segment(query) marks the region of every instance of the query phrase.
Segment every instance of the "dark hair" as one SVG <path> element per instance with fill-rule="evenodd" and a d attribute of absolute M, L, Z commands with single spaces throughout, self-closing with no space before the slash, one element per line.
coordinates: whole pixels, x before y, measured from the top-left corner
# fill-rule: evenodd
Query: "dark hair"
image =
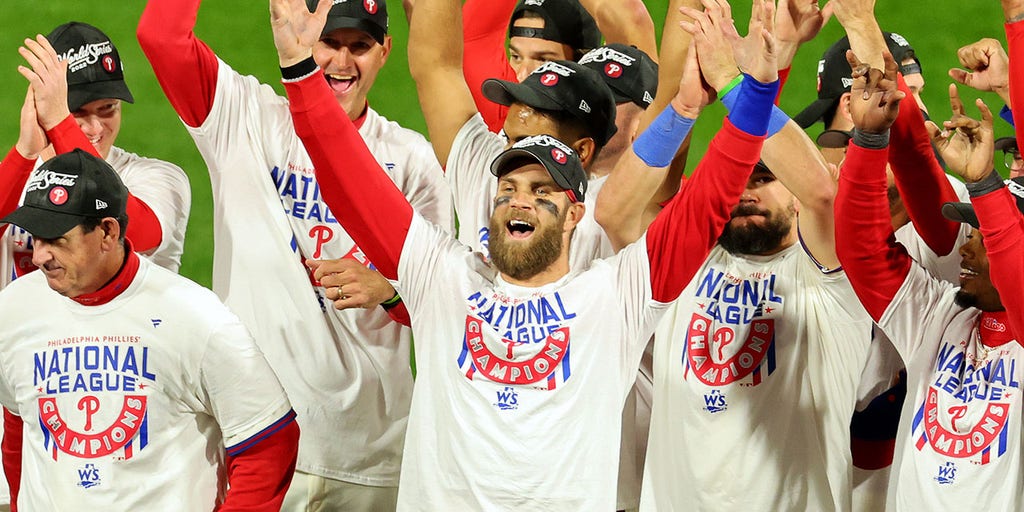
<path fill-rule="evenodd" d="M 591 160 L 596 159 L 604 145 L 599 142 L 604 133 L 600 128 L 586 122 L 567 111 L 559 110 L 533 109 L 537 112 L 552 119 L 559 128 L 563 135 L 571 136 L 574 139 L 591 138 L 595 141 L 594 150 Z M 562 141 L 570 144 L 576 141 Z"/>
<path fill-rule="evenodd" d="M 519 19 L 540 19 L 545 21 L 545 28 L 547 25 L 547 20 L 539 13 L 533 10 L 525 9 L 519 15 L 519 16 L 512 20 L 510 24 L 514 24 L 515 21 Z M 565 59 L 567 60 L 578 61 L 585 55 L 590 52 L 593 48 L 572 48 L 572 55 L 571 59 Z M 552 41 L 567 46 L 568 44 L 556 41 Z"/>
<path fill-rule="evenodd" d="M 95 217 L 85 217 L 79 224 L 82 228 L 84 232 L 88 233 L 93 231 L 101 225 L 103 218 Z M 128 224 L 128 219 L 127 214 L 121 215 L 123 216 L 116 217 L 116 219 L 120 228 L 119 241 L 124 241 L 126 233 L 126 229 Z"/>

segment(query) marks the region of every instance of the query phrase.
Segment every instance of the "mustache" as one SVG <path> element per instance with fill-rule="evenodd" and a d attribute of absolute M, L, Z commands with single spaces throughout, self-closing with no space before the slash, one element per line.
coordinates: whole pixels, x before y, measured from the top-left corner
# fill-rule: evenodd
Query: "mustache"
<path fill-rule="evenodd" d="M 752 204 L 746 203 L 747 204 L 741 203 L 734 208 L 731 213 L 731 218 L 735 218 L 740 216 L 757 215 L 770 216 L 770 212 L 759 208 Z"/>

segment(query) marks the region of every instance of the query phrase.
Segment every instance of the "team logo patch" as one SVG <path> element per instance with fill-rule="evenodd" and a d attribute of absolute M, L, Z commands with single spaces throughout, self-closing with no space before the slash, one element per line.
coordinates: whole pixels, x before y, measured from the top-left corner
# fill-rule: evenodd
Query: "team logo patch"
<path fill-rule="evenodd" d="M 50 190 L 48 196 L 51 203 L 58 206 L 62 205 L 66 203 L 68 199 L 68 191 L 64 187 L 60 186 L 56 186 Z"/>
<path fill-rule="evenodd" d="M 622 74 L 623 70 L 622 66 L 614 62 L 610 62 L 605 65 L 604 70 L 606 75 L 612 78 L 619 78 Z"/>
<path fill-rule="evenodd" d="M 149 348 L 138 345 L 140 338 L 136 336 L 74 336 L 48 341 L 48 348 L 35 353 L 32 362 L 34 370 L 33 384 L 40 396 L 37 400 L 38 416 L 44 447 L 56 461 L 61 453 L 80 459 L 94 459 L 102 457 L 129 459 L 148 446 L 149 440 L 147 389 L 157 376 L 149 371 Z"/>
<path fill-rule="evenodd" d="M 77 470 L 79 481 L 78 486 L 88 489 L 97 486 L 101 484 L 99 469 L 92 463 L 87 463 L 81 468 Z"/>
<path fill-rule="evenodd" d="M 952 462 L 947 461 L 945 464 L 939 465 L 936 477 L 933 479 L 940 484 L 946 485 L 954 483 L 957 471 L 956 465 Z"/>
<path fill-rule="evenodd" d="M 519 392 L 523 389 L 554 390 L 571 377 L 570 352 L 571 341 L 570 330 L 566 322 L 577 315 L 567 310 L 559 294 L 519 299 L 513 299 L 500 295 L 486 296 L 478 292 L 466 299 L 470 313 L 466 316 L 463 346 L 458 359 L 459 368 L 469 380 L 497 383 L 500 388 L 488 387 L 480 390 L 497 399 L 494 405 L 502 410 L 509 410 L 523 403 L 514 392 Z"/>
<path fill-rule="evenodd" d="M 923 401 L 918 407 L 912 423 L 912 432 L 916 439 L 915 448 L 920 451 L 928 450 L 945 458 L 956 460 L 966 460 L 983 465 L 1008 453 L 1011 408 L 1020 390 L 1019 376 L 1016 370 L 1016 359 L 1011 357 L 979 360 L 969 359 L 968 355 L 961 347 L 947 342 L 940 348 L 935 367 L 936 378 L 926 391 Z M 950 483 L 955 475 L 955 466 L 941 467 L 939 473 L 948 481 L 936 480 L 942 483 Z"/>
<path fill-rule="evenodd" d="M 378 7 L 376 0 L 364 0 L 363 5 L 366 12 L 372 15 L 377 13 Z"/>
<path fill-rule="evenodd" d="M 774 353 L 775 328 L 773 319 L 762 319 L 752 321 L 746 338 L 737 344 L 735 328 L 728 326 L 716 327 L 710 319 L 695 313 L 692 317 L 688 331 L 685 366 L 702 383 L 712 386 L 721 386 L 747 378 L 759 369 L 770 349 Z M 734 350 L 730 356 L 726 354 Z"/>
<path fill-rule="evenodd" d="M 557 148 L 551 148 L 551 155 L 555 162 L 562 164 L 566 164 L 568 158 L 565 152 Z"/>
<path fill-rule="evenodd" d="M 724 412 L 728 407 L 725 396 L 719 389 L 713 389 L 711 392 L 704 395 L 705 405 L 704 410 L 710 413 Z"/>
<path fill-rule="evenodd" d="M 553 87 L 557 84 L 559 80 L 559 76 L 554 73 L 546 73 L 541 76 L 539 80 L 541 84 L 549 87 Z"/>
<path fill-rule="evenodd" d="M 107 73 L 111 73 L 115 72 L 117 67 L 116 62 L 111 55 L 106 55 L 101 59 L 101 64 L 103 68 Z"/>

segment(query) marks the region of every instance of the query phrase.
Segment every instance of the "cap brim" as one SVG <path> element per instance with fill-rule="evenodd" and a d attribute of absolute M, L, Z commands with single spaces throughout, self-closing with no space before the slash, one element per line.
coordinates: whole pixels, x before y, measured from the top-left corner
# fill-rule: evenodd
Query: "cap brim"
<path fill-rule="evenodd" d="M 94 82 L 69 86 L 68 95 L 68 102 L 69 110 L 73 112 L 78 110 L 83 106 L 93 101 L 105 99 L 119 99 L 130 103 L 134 103 L 134 99 L 126 84 L 123 80 L 110 80 L 108 81 Z"/>
<path fill-rule="evenodd" d="M 529 163 L 538 163 L 542 165 L 558 186 L 565 190 L 572 190 L 572 186 L 561 172 L 551 168 L 547 162 L 532 152 L 528 150 L 520 148 L 511 148 L 498 155 L 491 165 L 491 173 L 497 177 L 500 177 L 515 169 L 523 166 L 524 164 L 515 165 L 521 161 L 525 161 Z"/>
<path fill-rule="evenodd" d="M 383 28 L 367 19 L 349 17 L 347 16 L 328 16 L 327 20 L 321 34 L 321 38 L 338 29 L 347 28 L 360 30 L 367 33 L 380 44 L 383 44 L 386 32 Z"/>
<path fill-rule="evenodd" d="M 979 228 L 979 222 L 973 206 L 969 203 L 957 202 L 948 202 L 942 205 L 941 211 L 944 217 L 953 221 L 968 224 L 975 228 Z"/>
<path fill-rule="evenodd" d="M 489 100 L 500 105 L 509 106 L 513 103 L 522 103 L 534 108 L 538 108 L 546 110 L 566 110 L 563 106 L 551 98 L 523 84 L 497 79 L 486 79 L 482 85 L 481 90 L 484 96 Z"/>
<path fill-rule="evenodd" d="M 823 98 L 825 99 L 818 99 L 792 118 L 800 127 L 805 129 L 813 125 L 820 120 L 829 109 L 833 105 L 838 101 L 838 98 L 832 99 Z"/>
<path fill-rule="evenodd" d="M 84 217 L 65 213 L 52 211 L 32 206 L 21 206 L 13 212 L 0 220 L 0 223 L 6 223 L 15 225 L 29 232 L 33 237 L 43 239 L 57 239 L 81 223 Z"/>
<path fill-rule="evenodd" d="M 1004 151 L 1014 149 L 1018 147 L 1015 137 L 1001 137 L 1003 138 L 996 139 L 994 143 L 994 149 L 997 151 Z"/>

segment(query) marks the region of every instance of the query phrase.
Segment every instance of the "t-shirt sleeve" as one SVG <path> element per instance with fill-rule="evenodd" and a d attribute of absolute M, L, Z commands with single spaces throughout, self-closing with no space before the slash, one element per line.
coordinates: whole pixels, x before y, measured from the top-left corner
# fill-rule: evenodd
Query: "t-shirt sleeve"
<path fill-rule="evenodd" d="M 159 245 L 141 253 L 153 257 L 155 263 L 176 272 L 180 265 L 180 260 L 184 245 L 185 232 L 191 205 L 191 191 L 188 177 L 181 168 L 168 162 L 154 159 L 142 158 L 137 163 L 137 167 L 126 173 L 122 177 L 127 187 L 131 190 L 133 195 L 149 206 L 159 223 L 162 236 Z"/>
<path fill-rule="evenodd" d="M 459 220 L 459 240 L 474 247 L 478 247 L 482 237 L 486 241 L 486 231 L 492 208 L 492 200 L 497 184 L 497 180 L 490 171 L 490 163 L 504 149 L 505 141 L 503 137 L 489 131 L 478 113 L 462 127 L 454 140 L 446 167 L 446 176 L 452 195 L 456 214 Z"/>
<path fill-rule="evenodd" d="M 954 285 L 936 279 L 916 263 L 912 264 L 902 285 L 884 311 L 877 323 L 890 339 L 904 360 L 909 364 L 919 349 L 926 343 L 933 346 L 940 338 L 941 332 L 928 332 L 927 327 L 935 322 L 922 322 L 922 312 L 929 312 L 928 318 L 941 318 L 949 315 L 954 306 L 952 300 Z"/>
<path fill-rule="evenodd" d="M 634 373 L 638 367 L 646 345 L 656 326 L 658 321 L 670 304 L 655 301 L 652 293 L 650 260 L 647 253 L 648 245 L 645 234 L 641 238 L 625 247 L 610 261 L 615 263 L 615 286 L 621 311 L 624 316 L 625 334 L 621 341 L 626 344 L 623 348 L 625 371 Z"/>
<path fill-rule="evenodd" d="M 404 177 L 395 181 L 415 211 L 421 214 L 424 218 L 449 232 L 454 232 L 452 197 L 449 187 L 444 178 L 444 174 L 430 146 L 423 138 L 409 144 L 412 150 L 408 160 L 409 167 Z"/>
<path fill-rule="evenodd" d="M 214 330 L 211 334 L 200 364 L 202 391 L 205 403 L 221 428 L 225 446 L 229 453 L 291 414 L 291 407 L 288 399 L 276 376 L 244 326 L 237 319 Z"/>

